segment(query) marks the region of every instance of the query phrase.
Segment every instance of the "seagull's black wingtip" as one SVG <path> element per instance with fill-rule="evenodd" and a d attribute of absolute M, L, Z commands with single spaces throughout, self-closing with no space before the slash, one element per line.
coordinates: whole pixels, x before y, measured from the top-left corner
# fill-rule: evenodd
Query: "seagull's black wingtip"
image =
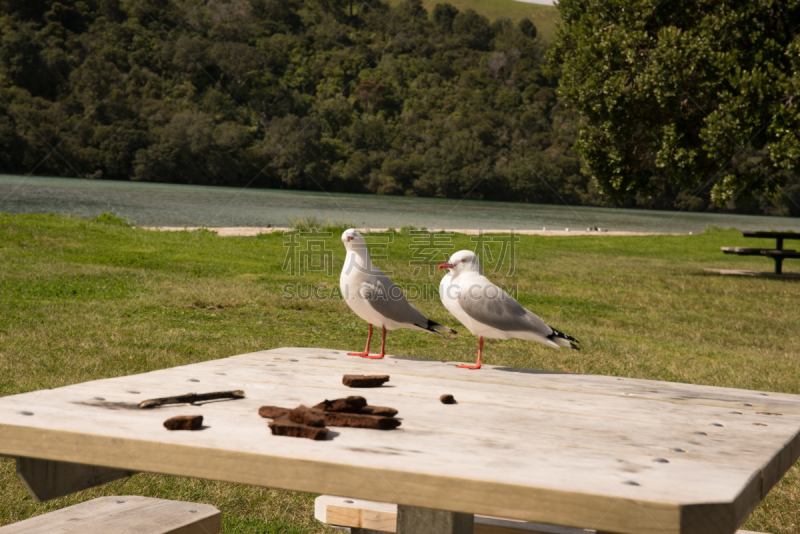
<path fill-rule="evenodd" d="M 440 335 L 444 337 L 443 333 L 458 334 L 458 332 L 446 326 L 440 324 L 428 319 L 428 323 L 426 327 L 427 330 Z"/>
<path fill-rule="evenodd" d="M 573 337 L 567 334 L 558 331 L 553 328 L 553 332 L 547 337 L 554 342 L 562 346 L 568 346 L 573 349 L 577 350 L 581 350 L 579 346 L 575 344 L 581 342 Z M 569 345 L 565 344 L 568 343 Z"/>

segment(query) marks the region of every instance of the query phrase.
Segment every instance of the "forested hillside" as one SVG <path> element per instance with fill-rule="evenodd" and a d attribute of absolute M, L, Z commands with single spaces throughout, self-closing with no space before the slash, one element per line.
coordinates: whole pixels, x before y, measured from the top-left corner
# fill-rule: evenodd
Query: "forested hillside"
<path fill-rule="evenodd" d="M 556 79 L 544 71 L 543 50 L 531 21 L 490 20 L 442 3 L 428 13 L 417 0 L 390 7 L 385 3 L 314 0 L 244 0 L 197 2 L 90 0 L 86 2 L 7 0 L 2 3 L 0 146 L 4 146 L 0 168 L 5 172 L 94 177 L 187 183 L 460 197 L 552 202 L 580 203 L 588 180 L 580 175 L 578 160 L 570 150 L 574 135 L 570 120 L 554 109 Z"/>
<path fill-rule="evenodd" d="M 572 149 L 580 120 L 556 101 L 559 67 L 545 61 L 545 45 L 534 24 L 527 18 L 491 20 L 471 10 L 413 0 L 282 0 L 0 0 L 0 173 L 10 173 L 219 185 L 301 189 L 610 206 Z M 666 186 L 661 189 L 615 198 L 614 205 L 698 210 L 715 209 L 706 190 L 695 198 L 694 189 Z M 765 198 L 724 207 L 736 211 L 784 213 L 787 207 Z"/>

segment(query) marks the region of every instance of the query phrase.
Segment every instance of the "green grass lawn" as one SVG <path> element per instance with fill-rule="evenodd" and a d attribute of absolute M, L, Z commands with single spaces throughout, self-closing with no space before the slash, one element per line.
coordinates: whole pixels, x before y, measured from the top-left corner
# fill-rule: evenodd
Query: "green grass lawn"
<path fill-rule="evenodd" d="M 367 327 L 339 300 L 285 299 L 285 284 L 315 284 L 323 294 L 336 287 L 344 253 L 337 229 L 325 244 L 333 253 L 332 275 L 315 271 L 302 277 L 282 270 L 287 251 L 282 235 L 222 238 L 208 231 L 169 233 L 147 231 L 113 223 L 50 215 L 0 215 L 0 396 L 170 367 L 283 346 L 299 346 L 362 350 Z M 485 363 L 530 368 L 654 379 L 800 394 L 800 281 L 722 277 L 704 273 L 706 267 L 770 270 L 773 263 L 765 258 L 724 256 L 719 246 L 774 246 L 774 241 L 743 240 L 739 232 L 731 230 L 692 236 L 625 237 L 522 237 L 516 246 L 513 276 L 508 256 L 494 281 L 517 286 L 519 300 L 555 327 L 581 340 L 584 351 L 557 351 L 532 342 L 487 340 Z M 44 504 L 35 504 L 15 475 L 13 461 L 0 460 L 0 526 L 101 495 L 135 494 L 210 503 L 222 510 L 225 533 L 307 533 L 328 531 L 313 520 L 313 495 L 173 477 L 143 474 Z M 418 332 L 391 332 L 388 347 L 391 354 L 474 362 L 477 339 L 461 328 L 436 299 L 415 302 L 429 317 L 465 332 L 453 341 Z M 775 534 L 798 532 L 798 470 L 794 467 L 753 515 L 744 528 Z M 386 238 L 379 267 L 393 271 L 395 282 L 438 285 L 440 271 L 413 276 L 411 237 L 403 232 Z M 455 236 L 452 251 L 475 246 L 468 236 Z M 786 261 L 787 271 L 800 271 L 800 262 Z M 501 250 L 493 244 L 493 259 Z"/>

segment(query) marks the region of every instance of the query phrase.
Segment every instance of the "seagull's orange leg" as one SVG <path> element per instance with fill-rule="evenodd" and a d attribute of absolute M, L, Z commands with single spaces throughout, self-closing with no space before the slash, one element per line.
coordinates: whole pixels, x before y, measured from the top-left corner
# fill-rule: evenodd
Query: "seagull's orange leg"
<path fill-rule="evenodd" d="M 483 338 L 481 335 L 479 338 L 479 346 L 478 357 L 476 365 L 471 366 L 467 365 L 462 365 L 456 366 L 460 368 L 473 369 L 479 369 L 482 367 L 481 356 L 482 358 Z"/>
<path fill-rule="evenodd" d="M 387 331 L 385 327 L 382 327 L 382 337 L 381 350 L 379 355 L 375 356 L 366 356 L 366 358 L 373 359 L 380 359 L 384 358 L 385 354 L 385 349 L 386 335 Z"/>
<path fill-rule="evenodd" d="M 369 324 L 369 329 L 367 341 L 365 350 L 363 353 L 355 352 L 349 352 L 348 355 L 355 356 L 365 357 L 369 355 L 369 351 L 373 329 L 372 324 Z"/>

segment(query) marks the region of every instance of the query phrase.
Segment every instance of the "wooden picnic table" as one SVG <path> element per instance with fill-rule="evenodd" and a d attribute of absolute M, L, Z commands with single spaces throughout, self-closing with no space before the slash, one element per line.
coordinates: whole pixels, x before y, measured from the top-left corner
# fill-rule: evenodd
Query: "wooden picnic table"
<path fill-rule="evenodd" d="M 800 233 L 784 232 L 754 231 L 742 231 L 743 237 L 754 238 L 761 238 L 776 239 L 776 245 L 775 249 L 746 247 L 722 247 L 723 252 L 727 254 L 746 255 L 758 255 L 772 258 L 775 262 L 775 274 L 782 274 L 782 263 L 785 258 L 800 258 L 800 253 L 795 250 L 784 250 L 783 243 L 785 239 L 800 239 Z"/>
<path fill-rule="evenodd" d="M 384 360 L 365 360 L 327 349 L 285 348 L 0 398 L 0 454 L 17 458 L 18 473 L 34 495 L 43 501 L 141 471 L 397 503 L 400 511 L 450 513 L 452 519 L 476 514 L 630 534 L 732 534 L 800 456 L 800 396 L 627 378 L 561 373 L 487 366 L 478 372 L 455 368 L 455 363 L 387 356 Z M 333 427 L 325 441 L 273 436 L 257 409 L 264 404 L 290 407 L 360 394 L 372 405 L 397 408 L 403 425 L 392 431 Z M 136 405 L 144 399 L 219 390 L 245 390 L 246 398 L 140 409 Z M 390 382 L 375 389 L 349 389 L 342 384 L 342 374 L 390 374 Z M 203 430 L 167 432 L 161 423 L 170 416 L 203 414 Z M 438 398 L 452 393 L 458 404 L 443 405 Z M 410 534 L 399 523 L 397 533 Z M 430 532 L 415 526 L 414 534 Z"/>

